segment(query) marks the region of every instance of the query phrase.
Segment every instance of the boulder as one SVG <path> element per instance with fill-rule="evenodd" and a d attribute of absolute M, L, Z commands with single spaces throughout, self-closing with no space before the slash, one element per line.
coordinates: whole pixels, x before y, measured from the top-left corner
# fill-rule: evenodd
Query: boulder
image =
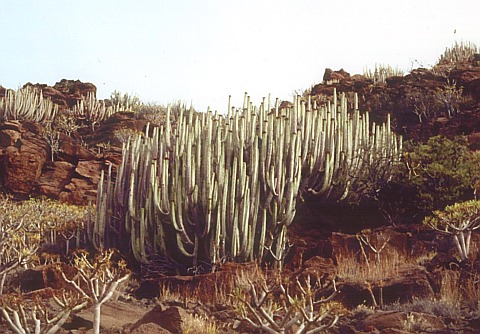
<path fill-rule="evenodd" d="M 131 327 L 130 331 L 134 332 L 142 326 L 148 324 L 155 324 L 167 330 L 172 333 L 177 334 L 181 334 L 183 331 L 183 324 L 185 320 L 188 315 L 186 311 L 179 307 L 174 306 L 163 310 L 161 306 L 157 304 L 152 310 L 147 313 Z"/>
<path fill-rule="evenodd" d="M 168 334 L 172 333 L 172 332 L 154 323 L 146 323 L 140 325 L 134 329 L 129 332 L 129 334 Z"/>
<path fill-rule="evenodd" d="M 82 96 L 86 97 L 88 93 L 92 93 L 96 95 L 97 87 L 91 83 L 85 83 L 78 80 L 71 80 L 63 79 L 52 87 L 66 96 L 66 100 L 68 107 L 73 107 L 76 103 L 82 99 Z"/>
<path fill-rule="evenodd" d="M 456 83 L 457 87 L 463 87 L 463 95 L 467 95 L 470 96 L 478 102 L 480 102 L 480 67 L 474 67 L 460 66 L 453 70 L 450 75 L 450 80 Z"/>
<path fill-rule="evenodd" d="M 326 83 L 333 80 L 334 81 L 339 82 L 343 81 L 348 80 L 351 78 L 349 73 L 344 70 L 343 68 L 337 71 L 333 71 L 332 69 L 326 67 L 323 78 L 323 82 Z"/>
<path fill-rule="evenodd" d="M 77 164 L 79 160 L 91 160 L 95 159 L 95 154 L 90 151 L 78 143 L 74 142 L 71 138 L 63 133 L 60 133 L 59 138 L 60 145 L 59 149 L 58 158 L 67 161 L 74 164 Z"/>
<path fill-rule="evenodd" d="M 39 84 L 41 83 L 33 84 L 29 82 L 25 84 L 22 88 L 30 87 L 42 92 L 43 97 L 49 98 L 54 104 L 58 105 L 59 109 L 59 110 L 63 110 L 67 108 L 68 107 L 67 102 L 67 97 L 62 93 L 56 89 L 45 84 Z"/>
<path fill-rule="evenodd" d="M 35 186 L 35 181 L 40 177 L 44 163 L 47 161 L 47 145 L 35 132 L 39 133 L 38 125 L 26 123 L 22 124 L 15 122 L 5 122 L 0 127 L 0 164 L 0 174 L 2 178 L 1 182 L 8 191 L 17 196 L 25 197 L 32 193 Z"/>
<path fill-rule="evenodd" d="M 318 256 L 314 256 L 303 263 L 302 269 L 299 274 L 304 277 L 309 276 L 313 278 L 320 278 L 331 279 L 335 278 L 337 271 L 332 259 L 330 258 L 325 258 Z"/>
<path fill-rule="evenodd" d="M 59 267 L 56 265 L 39 265 L 32 268 L 19 271 L 18 276 L 18 280 L 13 281 L 12 284 L 17 285 L 20 290 L 24 293 L 50 288 L 55 290 L 71 288 L 70 286 L 62 277 Z M 75 269 L 65 264 L 60 264 L 61 270 L 69 277 L 73 277 L 75 274 Z"/>
<path fill-rule="evenodd" d="M 46 196 L 50 198 L 58 198 L 61 192 L 65 190 L 65 185 L 69 184 L 75 170 L 75 166 L 69 162 L 63 161 L 55 161 L 45 167 L 41 176 L 35 182 L 38 188 L 39 193 Z"/>
<path fill-rule="evenodd" d="M 63 190 L 58 197 L 60 201 L 80 205 L 85 205 L 91 202 L 95 202 L 96 198 L 98 184 L 100 180 L 101 172 L 104 167 L 104 163 L 102 161 L 92 160 L 86 161 L 79 161 L 74 171 L 73 175 L 68 184 L 65 185 Z"/>

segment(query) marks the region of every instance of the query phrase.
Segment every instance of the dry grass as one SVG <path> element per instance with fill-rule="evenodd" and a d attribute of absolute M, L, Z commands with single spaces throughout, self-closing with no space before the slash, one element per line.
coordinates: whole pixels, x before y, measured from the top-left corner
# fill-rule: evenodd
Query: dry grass
<path fill-rule="evenodd" d="M 399 267 L 409 261 L 406 257 L 401 255 L 395 251 L 390 251 L 381 254 L 380 261 L 375 261 L 367 260 L 354 254 L 341 255 L 337 257 L 337 271 L 338 277 L 342 278 L 350 282 L 364 284 L 365 282 L 374 283 L 378 283 L 388 278 L 394 277 L 399 274 Z"/>
<path fill-rule="evenodd" d="M 460 285 L 460 272 L 456 271 L 444 270 L 443 272 L 442 270 L 439 301 L 443 303 L 448 304 L 454 307 L 459 307 L 462 299 L 462 293 Z"/>
<path fill-rule="evenodd" d="M 472 274 L 463 274 L 459 271 L 445 270 L 442 273 L 442 277 L 439 300 L 443 302 L 464 310 L 465 312 L 480 316 L 480 277 L 478 273 Z"/>
<path fill-rule="evenodd" d="M 441 276 L 440 289 L 437 298 L 431 299 L 426 298 L 422 299 L 415 299 L 407 303 L 397 303 L 385 306 L 385 309 L 406 312 L 416 312 L 454 319 L 459 319 L 460 317 L 468 315 L 473 316 L 480 316 L 479 306 L 480 304 L 480 287 L 478 274 L 463 278 L 460 271 L 447 270 L 443 270 Z"/>
<path fill-rule="evenodd" d="M 202 316 L 189 314 L 183 323 L 183 329 L 182 334 L 213 334 L 218 333 L 218 329 L 216 324 L 214 320 L 206 316 Z"/>

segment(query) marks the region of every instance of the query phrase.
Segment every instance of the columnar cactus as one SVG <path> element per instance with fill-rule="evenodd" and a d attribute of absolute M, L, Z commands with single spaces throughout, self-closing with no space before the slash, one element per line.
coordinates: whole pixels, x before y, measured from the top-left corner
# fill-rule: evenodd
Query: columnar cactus
<path fill-rule="evenodd" d="M 393 160 L 398 160 L 400 141 L 391 131 L 389 123 L 370 128 L 368 114 L 360 115 L 359 110 L 348 113 L 346 99 L 342 94 L 341 100 L 320 108 L 296 98 L 293 108 L 280 109 L 277 102 L 273 109 L 264 101 L 258 108 L 253 106 L 246 95 L 243 109 L 239 111 L 231 109 L 225 117 L 211 112 L 197 113 L 192 110 L 181 110 L 175 129 L 171 129 L 169 109 L 165 127 L 148 129 L 145 136 L 133 136 L 124 146 L 123 160 L 114 183 L 109 174 L 100 181 L 97 202 L 97 215 L 92 237 L 98 247 L 129 248 L 140 263 L 147 263 L 155 256 L 168 257 L 197 267 L 200 261 L 211 263 L 226 258 L 238 261 L 282 259 L 287 241 L 287 228 L 294 218 L 297 197 L 310 194 L 337 200 L 345 197 L 351 184 L 362 174 L 362 167 L 381 157 Z"/>
<path fill-rule="evenodd" d="M 112 115 L 117 112 L 117 109 L 111 106 L 109 107 L 106 106 L 104 101 L 97 100 L 95 94 L 89 91 L 86 96 L 82 96 L 70 113 L 77 117 L 84 117 L 90 124 L 93 132 L 95 129 L 95 127 L 107 119 Z"/>
<path fill-rule="evenodd" d="M 41 123 L 52 122 L 58 110 L 58 106 L 49 99 L 43 97 L 42 91 L 39 91 L 30 87 L 25 87 L 16 91 L 12 90 L 6 90 L 4 97 L 0 97 L 0 121 L 5 120 L 24 120 L 33 121 Z"/>

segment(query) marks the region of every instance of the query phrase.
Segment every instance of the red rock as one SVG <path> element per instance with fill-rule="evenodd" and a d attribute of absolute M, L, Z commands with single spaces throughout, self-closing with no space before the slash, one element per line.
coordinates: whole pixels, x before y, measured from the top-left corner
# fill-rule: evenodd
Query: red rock
<path fill-rule="evenodd" d="M 21 88 L 31 87 L 38 90 L 38 91 L 42 91 L 42 94 L 44 98 L 48 98 L 52 100 L 53 103 L 59 106 L 59 110 L 63 110 L 67 108 L 68 107 L 67 102 L 67 97 L 59 91 L 56 89 L 45 84 L 38 84 L 27 83 Z"/>
<path fill-rule="evenodd" d="M 14 146 L 8 146 L 4 151 L 5 157 L 3 166 L 0 166 L 0 171 L 3 171 L 3 182 L 6 189 L 15 195 L 26 196 L 30 194 L 34 188 L 34 183 L 41 175 L 42 169 L 47 157 L 46 147 L 40 143 L 23 139 L 17 139 Z"/>
<path fill-rule="evenodd" d="M 143 317 L 132 326 L 130 330 L 133 332 L 143 325 L 151 323 L 156 324 L 161 327 L 175 334 L 181 334 L 183 326 L 185 319 L 188 315 L 184 309 L 177 307 L 170 307 L 167 309 L 163 310 L 161 306 L 157 305 Z"/>
<path fill-rule="evenodd" d="M 69 184 L 65 185 L 65 190 L 59 194 L 59 199 L 61 202 L 65 202 L 80 205 L 85 205 L 91 202 L 95 203 L 96 199 L 97 187 L 98 183 L 94 184 L 88 179 L 72 178 Z"/>
<path fill-rule="evenodd" d="M 95 159 L 95 154 L 79 144 L 72 141 L 70 137 L 62 133 L 60 135 L 60 148 L 59 157 L 72 163 L 76 163 L 80 160 L 91 160 Z"/>
<path fill-rule="evenodd" d="M 43 172 L 40 178 L 36 182 L 38 190 L 41 194 L 46 196 L 50 198 L 57 198 L 64 189 L 65 185 L 69 183 L 75 169 L 74 165 L 68 162 L 62 161 L 56 161 L 51 164 L 47 170 Z"/>
<path fill-rule="evenodd" d="M 450 75 L 450 80 L 457 83 L 457 87 L 464 87 L 464 94 L 472 97 L 478 102 L 480 102 L 480 67 L 473 67 L 469 68 L 461 67 L 452 71 Z"/>
<path fill-rule="evenodd" d="M 417 265 L 409 264 L 405 264 L 399 266 L 395 275 L 384 279 L 371 282 L 372 289 L 377 303 L 380 304 L 383 298 L 383 304 L 389 304 L 397 302 L 407 302 L 417 298 L 433 299 L 435 296 L 432 288 L 430 284 L 428 273 L 425 268 Z M 374 304 L 366 283 L 356 278 L 348 278 L 344 280 L 340 278 L 338 284 L 340 287 L 341 292 L 337 299 L 350 307 L 354 307 L 358 305 L 366 303 L 372 305 Z"/>
<path fill-rule="evenodd" d="M 312 277 L 324 277 L 332 279 L 336 276 L 337 271 L 332 259 L 328 258 L 324 258 L 319 256 L 316 256 L 309 259 L 304 263 L 302 268 L 301 275 L 305 277 L 305 276 L 309 275 Z"/>
<path fill-rule="evenodd" d="M 130 331 L 129 334 L 168 334 L 173 333 L 154 323 L 146 323 L 140 325 L 133 330 Z"/>
<path fill-rule="evenodd" d="M 62 79 L 61 81 L 56 83 L 53 87 L 54 88 L 65 95 L 67 104 L 70 108 L 76 105 L 77 101 L 81 100 L 82 96 L 86 97 L 88 93 L 92 93 L 96 95 L 96 86 L 91 83 L 84 83 L 79 80 L 72 80 Z"/>

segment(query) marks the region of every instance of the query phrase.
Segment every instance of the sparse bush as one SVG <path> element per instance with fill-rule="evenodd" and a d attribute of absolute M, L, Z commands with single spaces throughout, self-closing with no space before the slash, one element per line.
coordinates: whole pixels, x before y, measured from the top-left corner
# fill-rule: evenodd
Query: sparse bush
<path fill-rule="evenodd" d="M 59 114 L 55 119 L 54 124 L 54 128 L 65 133 L 68 136 L 70 136 L 78 130 L 80 126 L 76 123 L 76 118 L 71 115 L 63 114 Z"/>
<path fill-rule="evenodd" d="M 419 123 L 422 123 L 440 115 L 440 110 L 442 106 L 441 101 L 437 98 L 437 94 L 429 90 L 419 88 L 415 88 L 408 91 L 405 95 L 405 104 L 408 109 L 412 110 L 413 113 L 417 115 L 419 119 Z"/>
<path fill-rule="evenodd" d="M 333 291 L 325 297 L 319 297 L 320 292 L 325 290 L 326 286 L 317 281 L 314 285 L 311 284 L 310 277 L 306 277 L 303 284 L 297 280 L 295 285 L 296 291 L 285 284 L 279 283 L 269 287 L 265 281 L 259 287 L 250 281 L 250 289 L 247 296 L 246 292 L 239 289 L 236 290 L 235 295 L 239 302 L 238 311 L 241 319 L 245 321 L 256 329 L 260 329 L 269 333 L 306 333 L 311 334 L 321 332 L 335 325 L 344 309 L 340 304 L 332 302 L 338 291 L 333 280 Z"/>
<path fill-rule="evenodd" d="M 361 255 L 353 254 L 340 254 L 337 258 L 337 276 L 349 282 L 358 284 L 369 291 L 372 301 L 373 307 L 378 307 L 383 305 L 383 285 L 385 280 L 394 277 L 398 275 L 400 266 L 406 263 L 409 260 L 394 250 L 382 253 L 390 239 L 380 234 L 370 239 L 364 234 L 357 235 L 361 251 Z M 379 298 L 375 296 L 377 290 Z"/>
<path fill-rule="evenodd" d="M 384 310 L 399 311 L 408 313 L 411 312 L 415 312 L 433 315 L 443 317 L 457 319 L 461 318 L 461 313 L 459 308 L 447 302 L 441 300 L 435 299 L 422 298 L 422 299 L 415 298 L 411 301 L 403 303 L 395 303 L 384 306 Z"/>
<path fill-rule="evenodd" d="M 51 122 L 50 122 L 45 125 L 45 126 L 43 130 L 43 139 L 46 141 L 50 148 L 51 160 L 53 163 L 55 155 L 57 155 L 60 151 L 60 144 L 59 133 L 57 129 L 53 126 Z"/>
<path fill-rule="evenodd" d="M 460 111 L 460 103 L 462 100 L 463 87 L 457 87 L 456 83 L 447 78 L 447 80 L 444 85 L 443 89 L 437 89 L 435 96 L 438 101 L 444 106 L 447 111 L 448 116 L 450 117 L 459 113 Z"/>
<path fill-rule="evenodd" d="M 5 295 L 0 298 L 0 310 L 6 323 L 15 334 L 53 334 L 58 332 L 63 324 L 67 321 L 71 314 L 79 311 L 87 306 L 87 301 L 77 294 L 71 292 L 47 290 L 50 295 L 45 295 L 45 291 L 42 295 L 36 293 L 30 298 L 15 294 Z"/>
<path fill-rule="evenodd" d="M 114 133 L 114 137 L 122 143 L 127 143 L 128 139 L 133 136 L 139 135 L 143 135 L 143 133 L 134 129 L 123 127 L 123 128 L 115 130 Z"/>
<path fill-rule="evenodd" d="M 23 228 L 25 229 L 28 242 L 36 242 L 37 244 L 56 245 L 62 245 L 67 251 L 72 243 L 77 247 L 84 241 L 88 209 L 86 206 L 80 206 L 70 205 L 47 199 L 41 198 L 35 198 L 17 203 L 5 198 L 0 197 L 0 221 L 7 219 L 14 222 L 18 222 L 23 221 Z"/>

